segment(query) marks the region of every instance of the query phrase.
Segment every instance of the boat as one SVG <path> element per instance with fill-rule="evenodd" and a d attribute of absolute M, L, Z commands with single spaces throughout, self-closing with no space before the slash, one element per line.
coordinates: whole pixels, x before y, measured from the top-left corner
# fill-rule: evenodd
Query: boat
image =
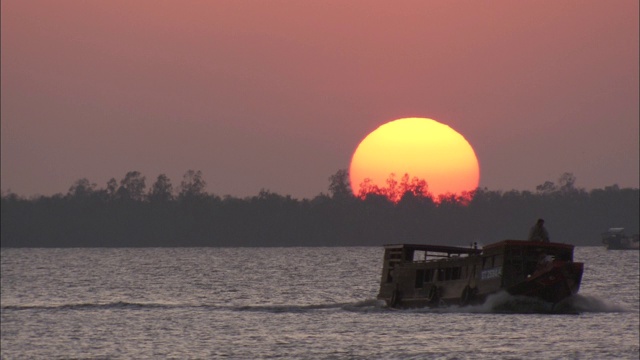
<path fill-rule="evenodd" d="M 515 296 L 525 296 L 556 304 L 578 292 L 581 283 L 584 267 L 583 263 L 573 261 L 574 245 L 561 243 L 518 240 L 503 240 L 478 249 L 477 244 L 467 247 L 415 244 L 394 244 L 384 245 L 384 259 L 379 293 L 377 298 L 384 301 L 389 308 L 403 308 L 432 307 L 455 305 L 465 306 L 484 303 L 488 296 L 503 291 Z"/>
<path fill-rule="evenodd" d="M 624 231 L 624 228 L 620 227 L 612 227 L 614 228 L 609 228 L 606 232 L 602 233 L 602 242 L 606 245 L 608 250 L 640 250 L 640 234 L 635 234 L 631 236 L 627 236 Z"/>

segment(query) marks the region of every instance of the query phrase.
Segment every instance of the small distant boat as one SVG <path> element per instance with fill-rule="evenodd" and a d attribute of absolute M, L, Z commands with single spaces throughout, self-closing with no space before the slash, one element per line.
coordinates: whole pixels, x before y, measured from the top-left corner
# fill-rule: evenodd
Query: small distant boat
<path fill-rule="evenodd" d="M 408 244 L 395 244 L 385 245 L 384 259 L 380 289 L 377 298 L 386 302 L 387 306 L 395 308 L 432 307 L 447 305 L 463 305 L 483 303 L 489 295 L 504 291 L 512 295 L 532 297 L 555 304 L 577 293 L 579 289 L 583 273 L 583 263 L 573 261 L 573 245 L 560 243 L 516 240 L 505 240 L 479 248 L 475 246 L 466 248 L 453 246 Z"/>
<path fill-rule="evenodd" d="M 606 245 L 608 250 L 640 250 L 640 235 L 636 234 L 629 236 L 625 235 L 624 228 L 616 227 L 618 228 L 609 228 L 606 232 L 602 233 L 602 242 Z"/>

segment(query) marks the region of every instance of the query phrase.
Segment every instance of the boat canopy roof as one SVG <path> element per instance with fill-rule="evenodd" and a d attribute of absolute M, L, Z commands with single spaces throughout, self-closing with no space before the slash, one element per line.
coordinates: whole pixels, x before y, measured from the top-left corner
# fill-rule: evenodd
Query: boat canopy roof
<path fill-rule="evenodd" d="M 395 250 L 404 249 L 412 251 L 423 251 L 430 252 L 447 253 L 448 255 L 455 254 L 479 254 L 483 251 L 481 249 L 473 248 L 469 247 L 469 248 L 453 246 L 439 245 L 413 244 L 384 244 L 385 249 L 390 250 Z"/>
<path fill-rule="evenodd" d="M 573 250 L 574 246 L 570 244 L 550 242 L 531 241 L 523 240 L 504 240 L 498 242 L 486 245 L 481 249 L 470 247 L 449 246 L 445 245 L 411 244 L 387 244 L 383 246 L 387 250 L 398 250 L 421 251 L 451 254 L 479 254 L 489 249 L 494 249 L 502 247 L 523 247 L 540 248 Z"/>

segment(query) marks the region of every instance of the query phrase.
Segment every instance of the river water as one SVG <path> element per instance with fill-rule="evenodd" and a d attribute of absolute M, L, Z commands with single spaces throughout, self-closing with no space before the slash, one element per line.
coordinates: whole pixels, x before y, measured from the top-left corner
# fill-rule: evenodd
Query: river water
<path fill-rule="evenodd" d="M 608 251 L 602 247 L 576 247 L 575 260 L 586 263 L 581 290 L 567 309 L 550 311 L 545 306 L 500 294 L 492 297 L 483 306 L 409 310 L 390 310 L 375 300 L 380 280 L 383 248 L 356 247 L 302 248 L 177 248 L 1 249 L 1 359 L 157 359 L 161 358 L 194 359 L 228 358 L 233 359 L 279 358 L 288 359 L 639 359 L 640 287 L 639 253 L 635 251 Z"/>

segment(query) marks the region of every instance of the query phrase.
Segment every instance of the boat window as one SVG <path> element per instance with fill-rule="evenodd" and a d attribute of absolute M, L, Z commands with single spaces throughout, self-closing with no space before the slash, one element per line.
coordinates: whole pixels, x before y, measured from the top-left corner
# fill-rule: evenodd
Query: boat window
<path fill-rule="evenodd" d="M 455 267 L 451 269 L 451 279 L 453 280 L 457 280 L 461 278 L 461 272 L 462 274 L 461 267 Z"/>
<path fill-rule="evenodd" d="M 462 275 L 462 267 L 449 267 L 447 268 L 443 268 L 436 270 L 438 271 L 437 276 L 437 280 L 440 281 L 456 280 L 461 279 Z"/>
<path fill-rule="evenodd" d="M 415 288 L 422 288 L 424 283 L 425 275 L 425 270 L 423 269 L 418 269 L 417 271 L 416 269 Z"/>
<path fill-rule="evenodd" d="M 425 275 L 425 282 L 430 283 L 428 282 L 433 282 L 434 280 L 435 269 L 427 269 Z"/>
<path fill-rule="evenodd" d="M 388 251 L 387 255 L 386 253 L 388 259 L 396 259 L 401 260 L 402 258 L 402 252 L 400 251 Z"/>
<path fill-rule="evenodd" d="M 422 251 L 418 250 L 414 252 L 413 259 L 414 262 L 419 261 L 425 261 L 426 259 L 426 251 Z"/>

